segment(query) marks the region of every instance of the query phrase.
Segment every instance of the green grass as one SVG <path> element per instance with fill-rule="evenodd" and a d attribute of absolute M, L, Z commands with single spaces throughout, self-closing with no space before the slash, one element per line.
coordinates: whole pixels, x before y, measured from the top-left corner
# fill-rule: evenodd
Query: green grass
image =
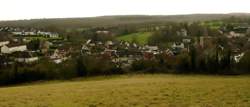
<path fill-rule="evenodd" d="M 204 25 L 212 29 L 219 29 L 223 24 L 223 22 L 221 21 L 207 21 L 209 22 L 205 22 L 201 24 Z"/>
<path fill-rule="evenodd" d="M 141 32 L 139 33 L 134 33 L 126 35 L 119 36 L 117 39 L 120 40 L 131 42 L 134 40 L 135 40 L 140 44 L 142 45 L 147 44 L 149 37 L 152 36 L 152 32 Z"/>
<path fill-rule="evenodd" d="M 91 78 L 73 81 L 59 82 L 52 82 L 19 86 L 0 88 L 0 107 L 87 107 L 121 107 L 119 106 L 131 107 L 135 106 L 142 107 L 199 107 L 249 107 L 250 103 L 250 76 L 213 76 L 191 75 L 168 75 L 158 74 L 156 75 L 130 75 Z"/>

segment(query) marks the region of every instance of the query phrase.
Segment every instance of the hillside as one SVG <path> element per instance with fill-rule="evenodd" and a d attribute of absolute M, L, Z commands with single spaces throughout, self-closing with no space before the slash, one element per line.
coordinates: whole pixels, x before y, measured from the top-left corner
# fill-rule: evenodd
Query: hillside
<path fill-rule="evenodd" d="M 217 19 L 228 18 L 233 16 L 240 17 L 249 17 L 250 15 L 248 14 L 239 14 L 233 13 L 231 14 L 200 14 L 180 15 L 171 15 L 167 16 L 161 15 L 163 16 L 158 15 L 158 16 L 137 15 L 133 15 L 115 16 L 103 16 L 99 17 L 79 18 L 65 18 L 45 19 L 37 19 L 27 20 L 7 21 L 1 21 L 0 23 L 0 27 L 3 26 L 12 26 L 17 27 L 15 26 L 22 27 L 31 27 L 42 28 L 50 26 L 55 26 L 65 28 L 77 28 L 81 27 L 98 26 L 110 26 L 126 24 L 131 24 L 150 23 L 154 23 L 173 22 L 194 21 L 198 21 L 213 20 Z"/>
<path fill-rule="evenodd" d="M 125 106 L 127 107 L 136 106 L 165 107 L 169 106 L 184 107 L 189 106 L 193 107 L 196 106 L 227 107 L 231 106 L 240 107 L 246 107 L 250 105 L 250 78 L 247 76 L 236 76 L 232 77 L 228 76 L 212 76 L 190 75 L 162 75 L 159 74 L 155 75 L 143 75 L 125 76 L 101 77 L 69 82 L 52 82 L 35 85 L 31 85 L 11 87 L 0 88 L 0 107 L 11 107 L 15 106 L 22 107 L 77 107 L 84 106 L 94 107 L 98 106 L 113 107 Z"/>

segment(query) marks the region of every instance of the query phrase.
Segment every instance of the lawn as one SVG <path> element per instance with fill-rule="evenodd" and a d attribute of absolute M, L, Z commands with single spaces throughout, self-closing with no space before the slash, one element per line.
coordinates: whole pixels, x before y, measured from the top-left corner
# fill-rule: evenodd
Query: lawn
<path fill-rule="evenodd" d="M 133 41 L 133 39 L 137 41 L 138 43 L 142 45 L 147 44 L 149 37 L 152 36 L 152 32 L 141 32 L 137 33 L 134 33 L 126 35 L 119 36 L 117 39 L 120 40 L 131 42 Z"/>
<path fill-rule="evenodd" d="M 191 75 L 168 75 L 158 74 L 156 75 L 128 75 L 105 77 L 93 78 L 62 82 L 51 82 L 11 87 L 6 87 L 0 88 L 0 107 L 87 107 L 121 107 L 119 106 L 128 107 L 132 107 L 136 106 L 141 107 L 198 107 L 250 107 L 250 76 L 213 76 Z"/>

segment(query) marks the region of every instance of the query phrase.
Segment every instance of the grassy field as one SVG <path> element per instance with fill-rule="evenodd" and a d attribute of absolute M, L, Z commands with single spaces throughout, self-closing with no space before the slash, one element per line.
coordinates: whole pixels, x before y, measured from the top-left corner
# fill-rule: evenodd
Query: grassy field
<path fill-rule="evenodd" d="M 158 74 L 156 75 L 129 75 L 106 77 L 102 77 L 78 80 L 77 81 L 55 82 L 42 83 L 11 87 L 6 87 L 0 88 L 0 107 L 75 107 L 103 107 L 132 107 L 136 106 L 141 107 L 209 107 L 250 107 L 250 76 L 212 76 L 190 75 L 162 75 Z"/>
<path fill-rule="evenodd" d="M 210 21 L 202 23 L 202 25 L 206 26 L 212 29 L 218 29 L 222 27 L 223 23 L 222 21 Z"/>
<path fill-rule="evenodd" d="M 126 41 L 131 42 L 132 42 L 134 38 L 139 44 L 143 45 L 147 43 L 150 36 L 152 36 L 152 32 L 141 32 L 139 33 L 134 33 L 126 35 L 120 36 L 116 39 Z"/>

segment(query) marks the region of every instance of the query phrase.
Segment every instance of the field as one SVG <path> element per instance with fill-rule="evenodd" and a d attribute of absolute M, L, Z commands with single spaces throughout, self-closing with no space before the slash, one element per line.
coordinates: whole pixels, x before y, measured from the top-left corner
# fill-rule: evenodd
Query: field
<path fill-rule="evenodd" d="M 221 21 L 210 21 L 202 23 L 203 26 L 206 26 L 213 29 L 219 29 L 223 24 L 223 22 Z"/>
<path fill-rule="evenodd" d="M 147 43 L 150 36 L 152 36 L 152 33 L 150 32 L 141 32 L 139 33 L 134 33 L 126 35 L 119 36 L 117 39 L 120 40 L 131 42 L 133 41 L 133 39 L 137 41 L 139 44 L 143 45 Z"/>
<path fill-rule="evenodd" d="M 131 107 L 135 106 L 142 107 L 198 107 L 250 107 L 250 76 L 213 76 L 191 75 L 168 75 L 158 74 L 156 75 L 129 75 L 105 77 L 99 77 L 63 82 L 57 81 L 26 85 L 10 87 L 4 87 L 0 88 L 0 107 L 76 107 L 97 107 L 103 106 L 106 107 Z"/>

